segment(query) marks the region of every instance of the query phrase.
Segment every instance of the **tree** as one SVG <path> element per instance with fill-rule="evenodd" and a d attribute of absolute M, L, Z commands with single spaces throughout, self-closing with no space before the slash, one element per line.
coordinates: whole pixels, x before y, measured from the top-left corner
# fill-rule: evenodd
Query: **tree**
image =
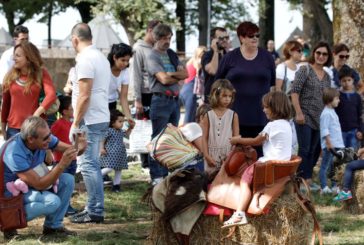
<path fill-rule="evenodd" d="M 259 44 L 261 47 L 265 47 L 268 40 L 274 40 L 274 0 L 259 0 L 259 21 L 260 35 Z"/>
<path fill-rule="evenodd" d="M 177 51 L 185 52 L 185 33 L 186 27 L 185 23 L 186 7 L 185 0 L 176 0 L 176 15 L 179 21 L 181 29 L 180 27 L 180 29 L 176 31 L 176 35 Z"/>
<path fill-rule="evenodd" d="M 362 40 L 364 39 L 364 6 L 361 1 L 353 0 L 342 1 L 338 0 L 333 0 L 333 9 L 334 15 L 333 21 L 334 39 L 335 43 L 345 43 L 349 47 L 351 51 L 351 55 L 348 61 L 349 65 L 358 70 L 362 78 L 364 74 L 364 48 L 362 44 Z"/>

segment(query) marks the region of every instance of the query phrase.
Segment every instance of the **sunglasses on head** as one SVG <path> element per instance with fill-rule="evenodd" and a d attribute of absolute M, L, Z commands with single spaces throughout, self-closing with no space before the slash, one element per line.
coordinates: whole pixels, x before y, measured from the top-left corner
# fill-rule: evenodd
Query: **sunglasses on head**
<path fill-rule="evenodd" d="M 319 56 L 324 56 L 324 57 L 328 56 L 328 53 L 325 52 L 315 51 L 315 55 L 316 54 Z"/>
<path fill-rule="evenodd" d="M 248 38 L 255 38 L 253 37 L 258 38 L 260 37 L 260 35 L 258 32 L 257 34 L 247 35 Z"/>
<path fill-rule="evenodd" d="M 339 55 L 339 58 L 342 59 L 349 59 L 350 55 Z"/>

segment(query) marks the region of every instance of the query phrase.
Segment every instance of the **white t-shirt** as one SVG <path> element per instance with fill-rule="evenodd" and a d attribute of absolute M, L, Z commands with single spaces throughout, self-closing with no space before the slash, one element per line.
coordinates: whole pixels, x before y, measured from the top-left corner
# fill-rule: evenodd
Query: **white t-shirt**
<path fill-rule="evenodd" d="M 3 53 L 0 60 L 0 84 L 4 83 L 3 82 L 3 80 L 7 72 L 11 69 L 14 64 L 13 56 L 14 48 L 15 47 L 12 47 L 3 52 Z"/>
<path fill-rule="evenodd" d="M 103 53 L 102 53 L 92 45 L 90 45 L 82 50 L 77 57 L 77 62 L 75 68 L 76 78 L 77 78 L 73 85 L 72 102 L 73 108 L 76 108 L 77 101 L 79 94 L 79 80 L 85 78 L 92 79 L 93 81 L 91 92 L 90 103 L 83 118 L 86 125 L 101 123 L 110 121 L 110 116 L 108 106 L 108 96 L 109 86 L 111 78 L 111 73 L 109 61 L 106 58 Z"/>
<path fill-rule="evenodd" d="M 265 162 L 271 160 L 290 160 L 292 153 L 292 130 L 289 121 L 282 119 L 278 119 L 280 120 L 275 120 L 268 123 L 260 134 L 265 134 L 267 139 L 263 145 L 263 157 L 259 158 L 258 161 Z"/>
<path fill-rule="evenodd" d="M 109 99 L 108 97 L 109 103 L 114 102 L 118 100 L 119 96 L 120 89 L 122 85 L 128 85 L 129 83 L 129 69 L 127 68 L 123 70 L 120 73 L 118 77 L 115 77 L 112 73 L 111 75 L 111 79 L 109 89 Z"/>
<path fill-rule="evenodd" d="M 296 70 L 291 70 L 284 62 L 279 64 L 278 64 L 276 68 L 276 79 L 284 80 L 285 76 L 285 70 L 287 66 L 286 75 L 287 80 L 286 91 L 283 91 L 288 94 L 290 92 L 291 88 L 292 81 L 294 80 L 296 71 L 298 71 L 300 64 L 296 64 Z"/>

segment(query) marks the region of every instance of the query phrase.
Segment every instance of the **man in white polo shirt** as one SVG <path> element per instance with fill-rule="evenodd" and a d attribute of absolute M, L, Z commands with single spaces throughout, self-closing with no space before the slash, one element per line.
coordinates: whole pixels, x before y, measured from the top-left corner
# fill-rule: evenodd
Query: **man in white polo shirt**
<path fill-rule="evenodd" d="M 87 130 L 88 145 L 86 151 L 81 157 L 79 163 L 80 168 L 86 188 L 88 199 L 84 210 L 70 218 L 71 222 L 76 223 L 100 223 L 104 221 L 104 197 L 103 182 L 99 162 L 99 147 L 109 125 L 110 116 L 108 106 L 108 97 L 109 85 L 111 78 L 111 72 L 109 63 L 105 56 L 92 44 L 92 35 L 90 27 L 84 23 L 79 23 L 74 26 L 71 33 L 72 44 L 77 53 L 77 62 L 75 68 L 76 80 L 73 84 L 72 103 L 74 110 L 74 120 L 70 132 L 70 140 L 74 142 L 74 135 L 78 132 L 81 125 L 85 125 Z"/>

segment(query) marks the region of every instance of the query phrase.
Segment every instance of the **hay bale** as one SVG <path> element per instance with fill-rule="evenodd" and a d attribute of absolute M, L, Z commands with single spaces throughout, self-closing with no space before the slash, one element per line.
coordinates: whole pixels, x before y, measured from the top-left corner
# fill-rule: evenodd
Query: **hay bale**
<path fill-rule="evenodd" d="M 360 171 L 355 171 L 354 180 L 351 191 L 352 191 L 353 198 L 344 202 L 343 205 L 343 209 L 346 210 L 352 214 L 363 214 L 364 212 L 364 191 L 363 193 L 364 185 L 364 170 L 358 170 Z"/>
<path fill-rule="evenodd" d="M 249 224 L 242 226 L 238 226 L 231 238 L 225 238 L 230 229 L 221 229 L 221 224 L 218 220 L 218 216 L 209 216 L 201 215 L 192 230 L 190 236 L 190 245 L 212 244 L 210 245 L 219 244 L 229 245 L 242 244 L 267 244 L 271 245 L 296 244 L 307 244 L 312 232 L 313 224 L 311 216 L 305 212 L 297 202 L 294 196 L 290 194 L 284 194 L 272 205 L 269 214 L 260 216 L 256 216 L 248 218 Z M 149 235 L 147 244 L 170 245 L 179 245 L 169 223 L 162 222 L 160 219 L 161 213 L 155 209 L 152 212 L 153 225 Z"/>

